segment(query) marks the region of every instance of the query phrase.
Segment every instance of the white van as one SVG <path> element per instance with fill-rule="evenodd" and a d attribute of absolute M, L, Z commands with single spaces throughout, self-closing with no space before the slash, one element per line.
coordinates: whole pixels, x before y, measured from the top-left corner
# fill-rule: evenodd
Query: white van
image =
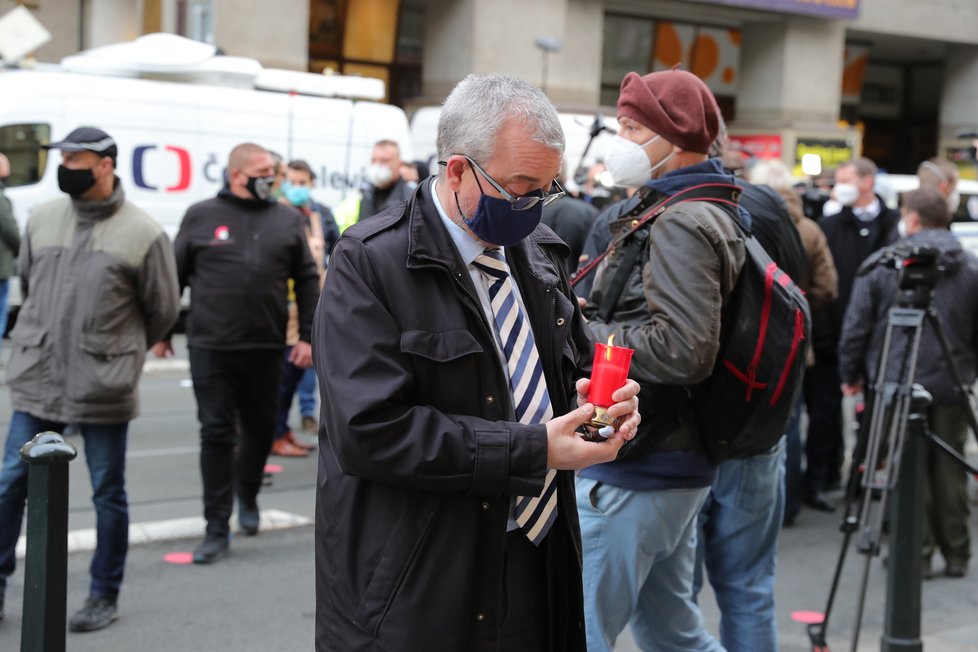
<path fill-rule="evenodd" d="M 173 238 L 188 205 L 215 195 L 223 183 L 224 168 L 229 151 L 240 142 L 252 141 L 280 154 L 286 159 L 305 159 L 318 176 L 313 198 L 330 207 L 357 190 L 369 165 L 373 143 L 384 138 L 395 140 L 410 157 L 411 147 L 406 116 L 400 108 L 358 98 L 382 99 L 385 90 L 380 80 L 263 69 L 256 60 L 216 56 L 214 47 L 167 34 L 152 34 L 132 42 L 95 49 L 64 59 L 59 66 L 0 70 L 0 150 L 10 159 L 12 171 L 5 189 L 21 228 L 32 206 L 59 195 L 57 182 L 58 152 L 47 155 L 40 145 L 61 139 L 73 129 L 86 124 L 102 128 L 116 140 L 119 148 L 117 171 L 129 199 L 152 215 Z M 20 303 L 16 283 L 12 285 L 11 305 Z"/>

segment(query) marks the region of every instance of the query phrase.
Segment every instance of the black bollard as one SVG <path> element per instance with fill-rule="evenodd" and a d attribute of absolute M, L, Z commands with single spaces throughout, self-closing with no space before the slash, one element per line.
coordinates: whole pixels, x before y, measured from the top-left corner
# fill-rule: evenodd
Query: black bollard
<path fill-rule="evenodd" d="M 21 647 L 22 652 L 65 652 L 68 508 L 68 465 L 77 455 L 77 450 L 52 431 L 37 435 L 20 450 L 20 457 L 29 465 L 27 542 Z"/>
<path fill-rule="evenodd" d="M 883 635 L 881 639 L 881 652 L 922 652 L 923 644 L 920 638 L 921 626 L 922 520 L 924 516 L 923 497 L 923 450 L 926 445 L 923 434 L 927 427 L 927 409 L 931 402 L 931 396 L 919 385 L 914 385 L 911 404 L 907 420 L 907 432 L 892 506 L 887 587 L 887 596 Z"/>

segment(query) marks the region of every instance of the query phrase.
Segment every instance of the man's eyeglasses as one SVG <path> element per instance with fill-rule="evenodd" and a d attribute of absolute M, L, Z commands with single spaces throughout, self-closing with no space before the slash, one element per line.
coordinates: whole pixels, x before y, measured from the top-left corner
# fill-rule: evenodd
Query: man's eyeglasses
<path fill-rule="evenodd" d="M 497 190 L 503 199 L 510 203 L 513 210 L 520 211 L 528 210 L 542 201 L 543 205 L 548 205 L 560 199 L 565 195 L 565 191 L 556 179 L 553 180 L 550 191 L 546 192 L 539 190 L 525 196 L 514 196 L 507 191 L 486 172 L 481 166 L 468 156 L 462 155 L 472 168 Z M 439 160 L 439 165 L 447 167 L 447 162 Z M 481 185 L 476 177 L 477 184 Z"/>

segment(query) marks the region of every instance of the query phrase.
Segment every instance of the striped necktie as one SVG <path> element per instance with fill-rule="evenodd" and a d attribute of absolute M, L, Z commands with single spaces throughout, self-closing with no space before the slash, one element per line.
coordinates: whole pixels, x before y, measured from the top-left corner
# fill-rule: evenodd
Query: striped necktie
<path fill-rule="evenodd" d="M 518 302 L 505 259 L 499 251 L 488 249 L 472 262 L 482 273 L 486 282 L 496 330 L 506 361 L 517 419 L 520 423 L 529 424 L 545 423 L 552 418 L 553 413 L 541 364 L 531 328 Z M 539 545 L 553 524 L 557 513 L 556 470 L 548 468 L 542 494 L 538 497 L 516 497 L 515 519 L 521 530 L 535 545 Z"/>

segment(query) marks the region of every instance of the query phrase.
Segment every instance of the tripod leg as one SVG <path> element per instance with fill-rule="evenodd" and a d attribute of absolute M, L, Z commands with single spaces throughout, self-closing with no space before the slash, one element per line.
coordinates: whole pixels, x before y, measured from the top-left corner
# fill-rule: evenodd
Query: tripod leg
<path fill-rule="evenodd" d="M 866 556 L 860 587 L 857 605 L 856 618 L 854 624 L 854 630 L 850 652 L 856 652 L 858 647 L 858 642 L 861 629 L 861 624 L 864 610 L 866 593 L 872 558 L 871 556 Z"/>
<path fill-rule="evenodd" d="M 906 437 L 906 418 L 910 405 L 912 384 L 915 372 L 924 315 L 924 310 L 895 308 L 890 311 L 874 392 L 873 409 L 867 447 L 867 459 L 863 479 L 864 491 L 859 518 L 859 533 L 858 548 L 866 557 L 857 608 L 857 616 L 853 633 L 852 650 L 856 650 L 860 633 L 872 557 L 879 553 L 884 514 L 889 503 L 888 498 L 899 476 L 899 467 Z M 896 382 L 888 382 L 888 365 L 893 333 L 898 327 L 910 337 L 911 346 L 904 346 Z M 885 477 L 879 475 L 879 461 L 886 456 Z M 874 501 L 874 495 L 878 495 L 878 501 Z"/>

